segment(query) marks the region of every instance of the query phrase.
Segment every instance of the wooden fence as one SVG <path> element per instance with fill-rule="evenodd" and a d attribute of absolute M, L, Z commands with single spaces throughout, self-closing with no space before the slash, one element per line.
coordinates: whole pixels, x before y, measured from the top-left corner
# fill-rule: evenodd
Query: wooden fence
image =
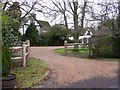
<path fill-rule="evenodd" d="M 22 50 L 22 55 L 18 57 L 18 56 L 10 58 L 13 60 L 22 60 L 22 66 L 25 67 L 26 67 L 27 63 L 27 60 L 29 56 L 29 55 L 30 41 L 29 40 L 25 40 L 27 41 L 22 43 L 24 44 L 20 45 L 22 46 L 10 47 L 11 50 L 19 50 L 17 51 Z"/>
<path fill-rule="evenodd" d="M 68 43 L 65 39 L 64 44 L 64 55 L 68 54 L 67 53 L 68 46 L 80 45 L 84 45 L 81 43 Z"/>

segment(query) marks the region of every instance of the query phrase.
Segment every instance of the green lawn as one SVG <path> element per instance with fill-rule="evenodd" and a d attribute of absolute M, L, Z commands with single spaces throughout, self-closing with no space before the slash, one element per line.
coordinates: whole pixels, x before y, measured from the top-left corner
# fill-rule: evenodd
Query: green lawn
<path fill-rule="evenodd" d="M 87 48 L 79 48 L 79 50 L 77 51 L 72 50 L 74 49 L 68 49 L 67 52 L 67 56 L 75 57 L 82 58 L 89 58 L 89 49 Z M 120 61 L 120 59 L 114 58 L 102 58 L 98 57 L 100 58 L 93 58 L 93 60 L 97 60 L 108 61 Z M 55 49 L 54 51 L 59 54 L 64 55 L 64 48 L 58 48 L 60 49 Z M 92 58 L 91 57 L 91 59 L 92 59 Z"/>
<path fill-rule="evenodd" d="M 17 82 L 20 88 L 27 88 L 31 87 L 37 83 L 41 80 L 42 80 L 48 69 L 47 65 L 43 60 L 32 58 L 33 59 L 29 59 L 28 62 L 28 66 L 25 68 L 16 68 L 16 69 L 11 71 L 11 73 L 15 73 L 17 77 Z"/>
<path fill-rule="evenodd" d="M 74 51 L 74 50 L 69 48 L 68 50 L 67 48 L 67 56 L 80 57 L 88 57 L 89 53 L 89 52 L 88 48 L 79 48 L 79 50 L 78 51 Z M 55 52 L 60 54 L 63 55 L 64 55 L 64 48 L 58 48 L 60 49 L 55 49 Z"/>

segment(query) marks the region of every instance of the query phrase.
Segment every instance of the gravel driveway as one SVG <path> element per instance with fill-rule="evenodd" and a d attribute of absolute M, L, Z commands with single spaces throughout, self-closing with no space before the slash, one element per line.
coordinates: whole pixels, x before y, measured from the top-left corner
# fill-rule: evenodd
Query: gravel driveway
<path fill-rule="evenodd" d="M 72 57 L 62 56 L 54 52 L 53 49 L 60 48 L 62 47 L 31 47 L 30 50 L 30 57 L 33 57 L 43 59 L 48 65 L 51 71 L 51 75 L 49 79 L 41 85 L 38 85 L 34 87 L 37 88 L 118 88 L 118 62 L 112 61 L 99 61 L 91 59 L 76 58 Z"/>

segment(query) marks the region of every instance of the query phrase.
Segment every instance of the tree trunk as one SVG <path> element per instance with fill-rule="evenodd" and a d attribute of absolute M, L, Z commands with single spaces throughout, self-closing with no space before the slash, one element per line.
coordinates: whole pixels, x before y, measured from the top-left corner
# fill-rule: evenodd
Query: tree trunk
<path fill-rule="evenodd" d="M 87 5 L 87 2 L 84 2 L 84 6 L 82 10 L 82 15 L 81 24 L 82 29 L 83 28 L 85 15 L 85 9 Z"/>
<path fill-rule="evenodd" d="M 66 29 L 68 29 L 67 18 L 65 14 L 65 11 L 64 13 L 64 17 L 65 25 Z"/>
<path fill-rule="evenodd" d="M 78 43 L 78 16 L 77 12 L 78 6 L 78 2 L 73 2 L 74 9 L 73 16 L 74 21 L 73 19 L 74 23 L 74 30 L 75 36 L 74 37 L 75 43 Z M 78 50 L 78 45 L 74 45 L 74 50 Z"/>
<path fill-rule="evenodd" d="M 66 4 L 64 0 L 63 0 L 64 4 L 64 8 L 63 12 L 64 10 L 63 16 L 64 14 L 64 20 L 66 29 L 68 29 L 68 26 L 66 14 Z"/>

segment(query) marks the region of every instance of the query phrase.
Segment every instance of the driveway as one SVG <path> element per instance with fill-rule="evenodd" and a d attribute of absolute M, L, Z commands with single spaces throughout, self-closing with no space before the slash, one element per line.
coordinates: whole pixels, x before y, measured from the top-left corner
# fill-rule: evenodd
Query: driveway
<path fill-rule="evenodd" d="M 30 57 L 33 57 L 38 58 L 43 60 L 48 64 L 49 68 L 51 71 L 51 75 L 49 79 L 47 81 L 40 85 L 36 85 L 35 88 L 117 88 L 118 86 L 118 62 L 114 61 L 99 61 L 91 59 L 78 58 L 65 56 L 62 56 L 54 52 L 53 49 L 60 48 L 62 47 L 57 46 L 59 47 L 31 47 L 30 50 Z"/>

